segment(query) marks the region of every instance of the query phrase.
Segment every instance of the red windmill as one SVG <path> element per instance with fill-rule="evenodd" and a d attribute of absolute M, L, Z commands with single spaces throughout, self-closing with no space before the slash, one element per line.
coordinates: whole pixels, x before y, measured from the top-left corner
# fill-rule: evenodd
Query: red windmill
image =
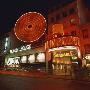
<path fill-rule="evenodd" d="M 20 40 L 24 42 L 30 42 L 30 43 L 35 41 L 39 39 L 44 33 L 46 29 L 46 21 L 44 17 L 42 17 L 44 16 L 39 13 L 35 12 L 29 12 L 24 14 L 17 20 L 17 21 L 15 25 L 14 30 L 16 37 Z"/>

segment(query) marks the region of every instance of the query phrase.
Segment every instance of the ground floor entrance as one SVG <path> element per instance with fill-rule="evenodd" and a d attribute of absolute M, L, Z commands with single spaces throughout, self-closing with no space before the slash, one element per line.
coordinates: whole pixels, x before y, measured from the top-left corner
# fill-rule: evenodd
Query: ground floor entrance
<path fill-rule="evenodd" d="M 73 47 L 69 46 L 68 47 L 54 48 L 55 50 L 51 52 L 52 54 L 52 64 L 53 74 L 60 75 L 70 75 L 72 71 L 72 67 L 73 63 L 78 64 L 77 60 L 78 58 L 78 52 L 77 47 L 71 46 Z"/>

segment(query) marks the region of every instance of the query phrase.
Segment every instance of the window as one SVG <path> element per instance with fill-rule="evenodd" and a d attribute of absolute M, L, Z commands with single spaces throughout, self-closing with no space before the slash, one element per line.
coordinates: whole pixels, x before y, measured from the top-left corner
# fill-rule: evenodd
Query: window
<path fill-rule="evenodd" d="M 76 36 L 74 35 L 76 35 L 76 31 L 72 31 L 71 34 L 72 35 Z"/>
<path fill-rule="evenodd" d="M 67 16 L 67 12 L 63 12 L 63 17 L 66 17 Z"/>
<path fill-rule="evenodd" d="M 76 21 L 75 18 L 71 18 L 73 19 L 70 19 L 70 24 L 72 25 L 76 25 Z"/>
<path fill-rule="evenodd" d="M 73 9 L 72 7 L 69 11 L 69 14 L 73 14 L 75 11 L 74 7 Z"/>
<path fill-rule="evenodd" d="M 21 63 L 26 63 L 27 61 L 27 56 L 22 56 L 21 59 Z"/>
<path fill-rule="evenodd" d="M 38 53 L 36 60 L 37 58 L 37 62 L 45 62 L 45 53 Z"/>
<path fill-rule="evenodd" d="M 5 50 L 6 50 L 8 46 L 8 42 L 9 40 L 7 36 L 5 39 L 5 46 L 4 44 Z"/>
<path fill-rule="evenodd" d="M 60 20 L 61 16 L 60 18 L 60 14 L 57 14 L 56 16 L 56 20 Z"/>
<path fill-rule="evenodd" d="M 88 29 L 84 29 L 83 31 L 82 29 L 83 38 L 88 38 Z"/>
<path fill-rule="evenodd" d="M 85 46 L 84 44 L 85 53 L 90 53 L 90 44 L 86 44 Z"/>
<path fill-rule="evenodd" d="M 35 61 L 35 55 L 33 54 L 31 55 L 29 55 L 28 58 L 28 62 L 30 63 L 34 63 Z"/>
<path fill-rule="evenodd" d="M 55 20 L 54 17 L 51 17 L 51 22 L 52 24 Z"/>

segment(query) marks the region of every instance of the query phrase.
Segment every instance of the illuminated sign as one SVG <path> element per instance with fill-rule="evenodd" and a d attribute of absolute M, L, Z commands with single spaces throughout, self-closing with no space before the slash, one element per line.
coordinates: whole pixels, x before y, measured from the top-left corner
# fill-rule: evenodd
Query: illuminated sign
<path fill-rule="evenodd" d="M 31 44 L 29 45 L 19 47 L 21 48 L 16 48 L 12 50 L 10 50 L 10 53 L 15 53 L 19 51 L 30 50 L 31 48 Z"/>
<path fill-rule="evenodd" d="M 77 54 L 76 50 L 72 51 L 67 50 L 69 51 L 66 52 L 65 50 L 64 52 L 60 51 L 53 52 L 53 54 L 55 58 L 58 57 L 62 57 L 69 56 L 73 56 L 73 59 L 76 59 L 74 57 L 78 56 L 77 55 Z"/>
<path fill-rule="evenodd" d="M 29 64 L 30 63 L 34 63 L 35 61 L 35 55 L 33 54 L 29 56 L 28 59 Z"/>
<path fill-rule="evenodd" d="M 52 26 L 52 30 L 53 34 L 58 34 L 56 33 L 63 35 L 64 33 L 63 28 L 63 24 L 55 24 Z"/>
<path fill-rule="evenodd" d="M 27 56 L 22 56 L 21 59 L 21 63 L 26 63 L 27 61 Z"/>
<path fill-rule="evenodd" d="M 8 51 L 10 42 L 9 41 L 9 37 L 6 37 L 5 40 L 4 47 L 4 51 L 2 52 L 6 53 Z"/>
<path fill-rule="evenodd" d="M 39 14 L 41 13 L 33 12 L 28 12 L 24 14 L 16 21 L 14 29 L 14 32 L 15 34 L 18 39 L 24 42 L 30 42 L 30 43 L 35 41 L 40 40 L 38 39 L 42 37 L 41 36 L 45 33 L 46 29 L 46 20 L 43 15 Z"/>
<path fill-rule="evenodd" d="M 90 56 L 85 56 L 85 59 L 89 59 L 90 61 Z"/>
<path fill-rule="evenodd" d="M 45 62 L 45 53 L 39 53 L 37 56 L 37 62 Z"/>
<path fill-rule="evenodd" d="M 59 54 L 55 54 L 54 58 L 55 57 L 62 57 L 67 56 L 71 56 L 70 53 L 63 53 Z"/>
<path fill-rule="evenodd" d="M 78 37 L 66 36 L 67 37 L 63 36 L 65 37 L 56 38 L 46 41 L 45 46 L 45 50 L 47 50 L 51 48 L 63 46 L 80 46 L 79 38 Z"/>
<path fill-rule="evenodd" d="M 10 67 L 19 67 L 19 63 L 20 57 L 17 57 L 13 58 L 8 58 L 8 62 L 7 60 L 6 65 L 8 65 Z"/>

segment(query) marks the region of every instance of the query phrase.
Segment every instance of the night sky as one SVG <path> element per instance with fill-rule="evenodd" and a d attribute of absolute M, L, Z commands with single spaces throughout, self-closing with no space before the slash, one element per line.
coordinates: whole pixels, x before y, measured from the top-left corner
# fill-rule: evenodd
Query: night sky
<path fill-rule="evenodd" d="M 12 27 L 13 28 L 16 21 L 21 15 L 27 12 L 32 11 L 36 11 L 40 13 L 46 17 L 49 7 L 50 8 L 58 4 L 60 4 L 65 3 L 69 1 L 74 1 L 72 0 L 0 0 L 0 32 L 4 32 L 5 33 L 11 31 Z M 90 3 L 87 3 L 89 7 Z M 90 0 L 85 0 L 89 2 Z"/>

